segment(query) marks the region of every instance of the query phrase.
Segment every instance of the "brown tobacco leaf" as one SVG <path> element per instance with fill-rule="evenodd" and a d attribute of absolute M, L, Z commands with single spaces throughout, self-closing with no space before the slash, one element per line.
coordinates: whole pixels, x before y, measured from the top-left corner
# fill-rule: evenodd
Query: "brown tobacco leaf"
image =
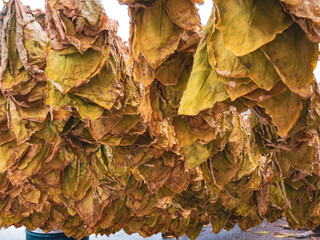
<path fill-rule="evenodd" d="M 8 126 L 11 132 L 18 144 L 24 143 L 25 142 L 29 140 L 32 134 L 41 129 L 43 124 L 41 120 L 43 121 L 45 119 L 49 109 L 46 107 L 40 112 L 40 116 L 37 108 L 31 110 L 30 112 L 34 114 L 34 116 L 27 116 L 32 118 L 33 121 L 35 118 L 39 118 L 40 122 L 30 121 L 28 119 L 24 119 L 19 113 L 18 109 L 14 103 L 13 101 L 9 100 L 8 105 Z"/>
<path fill-rule="evenodd" d="M 305 32 L 309 40 L 313 42 L 320 42 L 320 16 L 318 11 L 319 5 L 319 3 L 315 0 L 310 0 L 306 1 L 298 0 L 293 1 L 291 0 L 280 0 L 286 4 L 284 4 L 287 10 L 292 16 L 295 22 L 297 22 L 300 26 Z"/>
<path fill-rule="evenodd" d="M 179 53 L 178 55 L 174 55 L 171 57 L 163 64 L 159 67 L 153 79 L 152 80 L 155 78 L 164 85 L 166 86 L 173 85 L 177 85 L 180 77 L 185 66 L 190 57 L 190 53 Z"/>
<path fill-rule="evenodd" d="M 165 8 L 167 13 L 172 22 L 174 23 L 183 29 L 193 32 L 199 32 L 201 29 L 201 22 L 200 17 L 198 13 L 198 10 L 190 0 L 167 0 Z"/>
<path fill-rule="evenodd" d="M 134 78 L 136 82 L 139 82 L 143 84 L 143 86 L 147 87 L 147 86 L 151 85 L 155 78 L 155 74 L 156 74 L 153 68 L 145 61 L 142 62 L 138 64 L 134 64 L 133 70 L 134 72 Z M 165 76 L 166 78 L 168 77 L 166 76 Z M 164 70 L 165 72 L 165 69 Z"/>
<path fill-rule="evenodd" d="M 44 80 L 45 78 L 43 67 L 45 63 L 45 53 L 49 40 L 45 32 L 39 24 L 21 3 L 17 0 L 8 2 L 8 10 L 3 22 L 3 32 L 1 42 L 2 42 L 1 53 L 1 77 L 3 80 L 3 75 L 7 68 L 7 66 L 12 77 L 16 77 L 22 67 L 33 77 L 39 80 Z"/>
<path fill-rule="evenodd" d="M 90 48 L 97 50 L 101 47 L 96 45 L 97 38 L 102 31 L 107 30 L 117 31 L 117 24 L 108 18 L 105 13 L 104 10 L 99 1 L 95 0 L 83 1 L 76 1 L 46 0 L 46 12 L 48 20 L 51 37 L 51 48 L 57 51 L 61 51 L 63 52 L 69 48 L 70 51 L 83 53 Z"/>
<path fill-rule="evenodd" d="M 188 179 L 188 173 L 184 166 L 184 162 L 176 160 L 173 166 L 167 165 L 163 158 L 158 159 L 150 159 L 150 161 L 143 164 L 138 168 L 138 172 L 141 177 L 147 185 L 150 191 L 153 193 L 157 192 L 158 190 L 166 184 L 170 188 L 175 190 L 179 188 L 178 193 L 182 191 L 186 188 L 185 181 L 181 181 L 180 177 Z M 176 177 L 173 178 L 171 177 L 174 172 Z M 182 165 L 181 167 L 178 165 Z"/>
<path fill-rule="evenodd" d="M 29 9 L 25 7 L 18 1 L 10 1 L 7 6 L 7 10 L 2 21 L 2 32 L 1 39 L 2 43 L 1 50 L 1 68 L 0 87 L 6 99 L 7 119 L 6 118 L 7 131 L 1 131 L 3 142 L 8 142 L 12 136 L 16 141 L 18 145 L 29 140 L 34 133 L 44 127 L 49 111 L 49 107 L 44 104 L 44 100 L 47 94 L 47 87 L 44 69 L 46 63 L 45 52 L 49 42 L 46 33 L 32 15 Z"/>
<path fill-rule="evenodd" d="M 268 199 L 278 210 L 270 208 L 265 214 L 268 219 L 275 219 L 284 211 L 286 215 L 286 219 L 290 226 L 295 227 L 307 225 L 308 220 L 314 209 L 313 200 L 311 196 L 315 193 L 316 189 L 313 182 L 318 174 L 318 169 L 313 167 L 319 163 L 319 156 L 316 152 L 319 146 L 317 129 L 319 128 L 319 123 L 307 123 L 309 119 L 318 119 L 319 115 L 316 111 L 317 105 L 315 102 L 319 102 L 319 95 L 317 83 L 314 81 L 312 97 L 302 102 L 302 107 L 299 118 L 288 133 L 286 137 L 279 137 L 276 127 L 268 123 L 256 121 L 252 134 L 256 145 L 265 156 L 271 156 L 261 166 L 264 172 L 262 178 L 268 185 L 269 190 Z M 262 114 L 257 111 L 252 117 L 258 116 L 260 118 Z M 304 188 L 308 185 L 313 186 L 310 188 Z M 310 223 L 311 225 L 315 224 L 312 228 L 318 223 Z M 305 212 L 302 215 L 301 211 Z"/>
<path fill-rule="evenodd" d="M 0 172 L 3 173 L 19 160 L 26 152 L 28 150 L 29 146 L 25 143 L 18 145 L 17 145 L 15 141 L 10 141 L 12 142 L 9 142 L 0 146 L 1 164 Z"/>
<path fill-rule="evenodd" d="M 19 53 L 22 64 L 23 63 L 24 67 L 34 78 L 38 79 L 43 80 L 44 76 L 44 71 L 40 69 L 44 64 L 45 62 L 45 54 L 46 48 L 49 44 L 49 40 L 45 32 L 37 21 L 32 17 L 30 13 L 26 13 L 26 9 L 24 7 L 19 1 L 15 1 L 16 5 L 16 9 L 17 25 L 16 24 L 17 49 Z"/>
<path fill-rule="evenodd" d="M 84 222 L 87 226 L 88 231 L 92 231 L 97 222 L 101 219 L 103 213 L 102 209 L 108 204 L 108 201 L 101 202 L 101 200 L 96 196 L 91 188 L 87 191 L 87 192 L 85 196 L 79 201 L 75 203 L 75 208 Z"/>
<path fill-rule="evenodd" d="M 18 185 L 24 183 L 29 178 L 35 174 L 42 166 L 43 160 L 51 153 L 50 149 L 48 145 L 43 146 L 42 144 L 38 144 L 40 145 L 35 145 L 31 147 L 30 147 L 28 151 L 22 159 L 20 159 L 18 166 L 13 170 L 9 171 L 8 177 L 13 183 Z"/>

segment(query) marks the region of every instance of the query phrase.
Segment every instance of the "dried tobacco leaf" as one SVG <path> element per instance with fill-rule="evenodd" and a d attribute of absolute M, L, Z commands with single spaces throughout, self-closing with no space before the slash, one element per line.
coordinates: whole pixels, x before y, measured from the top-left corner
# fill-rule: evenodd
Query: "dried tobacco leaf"
<path fill-rule="evenodd" d="M 278 0 L 265 1 L 261 0 L 255 1 L 256 0 L 234 2 L 230 0 L 216 0 L 215 2 L 219 11 L 220 18 L 218 22 L 217 27 L 222 33 L 224 44 L 231 52 L 237 56 L 242 56 L 254 51 L 260 47 L 273 40 L 276 36 L 278 34 L 282 32 L 289 27 L 292 22 L 292 20 L 289 15 L 284 12 L 281 5 Z"/>
<path fill-rule="evenodd" d="M 315 42 L 320 42 L 320 30 L 319 19 L 318 6 L 319 8 L 317 1 L 313 0 L 306 1 L 298 0 L 281 0 L 281 2 L 284 2 L 287 10 L 292 16 L 294 21 L 298 23 L 303 30 L 305 31 L 306 35 L 310 41 Z"/>
<path fill-rule="evenodd" d="M 318 45 L 309 41 L 304 33 L 297 24 L 293 24 L 290 28 L 277 36 L 275 40 L 267 44 L 261 48 L 269 60 L 273 65 L 284 83 L 289 87 L 289 89 L 302 97 L 306 97 L 310 96 L 312 82 L 314 78 L 313 71 L 315 68 L 317 63 L 319 51 L 318 50 Z"/>
<path fill-rule="evenodd" d="M 148 64 L 154 69 L 158 67 L 177 49 L 183 30 L 176 25 L 171 21 L 165 8 L 167 4 L 166 1 L 160 0 L 156 0 L 149 9 L 139 8 L 133 13 L 133 17 L 135 21 L 134 27 L 137 41 L 142 52 L 146 58 Z"/>
<path fill-rule="evenodd" d="M 218 74 L 226 77 L 237 78 L 244 78 L 249 77 L 249 73 L 246 67 L 247 65 L 242 64 L 239 57 L 236 56 L 230 51 L 225 47 L 220 30 L 214 29 L 210 34 L 208 40 L 208 50 L 209 60 L 211 67 L 215 69 Z"/>
<path fill-rule="evenodd" d="M 217 102 L 226 100 L 229 97 L 227 93 L 222 84 L 218 81 L 216 72 L 212 69 L 210 65 L 208 60 L 207 49 L 207 41 L 209 28 L 213 26 L 214 22 L 214 17 L 212 16 L 210 21 L 211 23 L 207 25 L 203 33 L 203 37 L 196 52 L 194 60 L 194 66 L 186 89 L 181 100 L 179 111 L 179 114 L 190 115 L 196 115 L 200 112 L 209 108 L 212 108 L 215 103 Z"/>
<path fill-rule="evenodd" d="M 266 113 L 270 114 L 273 122 L 278 128 L 278 132 L 281 137 L 285 137 L 290 130 L 294 125 L 300 116 L 300 112 L 302 108 L 302 103 L 301 98 L 297 95 L 287 90 L 286 92 L 279 96 L 274 97 L 266 100 L 257 104 L 265 109 Z"/>
<path fill-rule="evenodd" d="M 286 10 L 279 1 L 264 2 L 259 0 L 247 2 L 217 1 L 210 19 L 203 33 L 196 4 L 204 1 L 186 0 L 121 0 L 122 4 L 128 4 L 131 20 L 130 57 L 126 47 L 115 33 L 117 24 L 106 16 L 99 0 L 81 1 L 46 0 L 48 26 L 41 14 L 22 6 L 18 0 L 11 0 L 1 17 L 0 142 L 0 226 L 24 225 L 30 230 L 40 228 L 46 231 L 61 229 L 68 235 L 80 239 L 91 234 L 112 234 L 123 228 L 128 234 L 137 232 L 145 237 L 161 232 L 174 237 L 188 235 L 190 239 L 196 239 L 203 226 L 211 222 L 214 232 L 233 228 L 237 223 L 243 231 L 260 223 L 263 218 L 274 221 L 285 214 L 288 222 L 293 227 L 318 225 L 319 199 L 319 135 L 320 109 L 318 87 L 312 76 L 318 54 L 315 45 L 309 41 L 311 31 L 302 31 L 294 21 L 301 25 L 301 21 L 310 22 L 304 10 L 298 18 L 296 8 L 308 9 L 300 1 L 286 1 Z M 51 49 L 47 49 L 48 39 L 42 27 L 47 28 L 51 38 Z M 250 107 L 251 113 L 250 122 L 241 113 Z M 292 68 L 299 74 L 292 76 Z M 293 42 L 299 42 L 298 46 L 291 46 Z M 285 56 L 279 52 L 292 53 Z M 288 4 L 297 7 L 290 9 Z M 292 63 L 288 69 L 287 61 Z"/>
<path fill-rule="evenodd" d="M 52 50 L 49 53 L 46 71 L 47 79 L 60 91 L 64 94 L 70 91 L 71 89 L 76 88 L 88 82 L 88 81 L 99 73 L 105 64 L 108 58 L 109 48 L 108 46 L 104 46 L 101 51 L 97 51 L 90 49 L 83 54 L 77 53 L 70 54 L 66 55 L 60 55 L 56 52 Z"/>

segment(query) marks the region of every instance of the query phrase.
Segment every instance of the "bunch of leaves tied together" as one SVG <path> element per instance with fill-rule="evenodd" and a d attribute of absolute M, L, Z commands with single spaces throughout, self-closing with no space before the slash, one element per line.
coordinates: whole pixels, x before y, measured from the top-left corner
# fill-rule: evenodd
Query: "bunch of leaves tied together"
<path fill-rule="evenodd" d="M 263 219 L 276 220 L 285 215 L 290 225 L 295 228 L 303 226 L 314 227 L 320 224 L 320 197 L 318 190 L 320 185 L 319 150 L 320 95 L 313 71 L 317 63 L 320 34 L 317 1 L 287 0 L 215 0 L 211 16 L 204 29 L 196 5 L 204 2 L 199 0 L 119 0 L 120 4 L 129 5 L 130 27 L 129 50 L 116 34 L 118 23 L 108 18 L 99 0 L 46 0 L 46 12 L 32 11 L 17 0 L 10 0 L 1 13 L 0 120 L 0 227 L 25 225 L 30 231 L 38 227 L 46 231 L 61 229 L 68 235 L 79 239 L 92 233 L 109 235 L 123 228 L 128 234 L 137 232 L 145 237 L 160 232 L 176 237 L 186 235 L 195 240 L 205 224 L 211 223 L 214 232 L 233 228 L 237 223 L 244 230 L 260 223 Z M 246 119 L 241 114 L 250 109 L 252 115 Z"/>
<path fill-rule="evenodd" d="M 259 165 L 259 177 L 255 180 L 254 193 L 247 207 L 236 206 L 236 211 L 246 218 L 238 220 L 240 227 L 246 229 L 263 219 L 274 221 L 285 215 L 288 222 L 294 228 L 306 226 L 313 230 L 320 223 L 319 212 L 319 128 L 320 124 L 319 91 L 313 72 L 317 64 L 319 35 L 318 29 L 319 17 L 317 1 L 259 1 L 245 1 L 215 0 L 212 14 L 204 31 L 198 48 L 195 54 L 192 72 L 180 103 L 179 114 L 192 115 L 200 115 L 223 104 L 238 114 L 250 109 L 251 115 L 247 127 L 250 131 L 249 144 L 253 158 L 253 162 Z M 231 208 L 226 204 L 227 210 L 219 220 L 217 225 L 223 227 L 233 218 L 230 212 Z M 245 216 L 249 208 L 256 213 Z M 234 191 L 240 191 L 241 187 L 236 186 Z M 224 161 L 225 165 L 230 166 L 230 161 Z M 213 165 L 218 159 L 213 156 Z M 228 172 L 224 171 L 224 179 Z M 214 230 L 216 225 L 212 220 Z"/>

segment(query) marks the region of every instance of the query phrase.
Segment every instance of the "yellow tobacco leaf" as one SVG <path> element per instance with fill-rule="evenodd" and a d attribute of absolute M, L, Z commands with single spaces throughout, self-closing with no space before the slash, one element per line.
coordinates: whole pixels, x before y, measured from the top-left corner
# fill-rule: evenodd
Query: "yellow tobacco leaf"
<path fill-rule="evenodd" d="M 214 155 L 210 161 L 210 164 L 212 164 L 211 173 L 214 180 L 215 185 L 216 185 L 221 189 L 227 184 L 235 177 L 240 166 L 240 162 L 231 162 L 227 155 L 226 151 L 221 151 Z M 237 160 L 237 158 L 233 157 L 235 158 L 231 161 Z"/>
<path fill-rule="evenodd" d="M 273 40 L 277 34 L 285 30 L 292 22 L 290 15 L 286 14 L 278 0 L 242 0 L 238 1 L 228 0 L 216 0 L 215 2 L 219 10 L 220 18 L 217 27 L 221 32 L 225 46 L 236 56 L 242 56 L 254 51 L 263 45 Z"/>
<path fill-rule="evenodd" d="M 174 118 L 172 123 L 175 129 L 175 137 L 177 138 L 179 145 L 179 146 L 184 147 L 182 146 L 190 145 L 193 143 L 197 140 L 197 138 L 190 127 L 189 123 L 188 123 L 187 119 L 184 118 L 180 116 Z"/>
<path fill-rule="evenodd" d="M 0 125 L 2 125 L 6 123 L 7 119 L 7 100 L 0 92 Z"/>
<path fill-rule="evenodd" d="M 41 123 L 31 122 L 27 120 L 20 117 L 18 110 L 12 100 L 9 100 L 8 105 L 8 115 L 9 121 L 8 123 L 9 129 L 12 134 L 16 140 L 18 144 L 22 143 L 28 140 L 31 136 L 34 133 L 41 128 Z M 45 111 L 47 115 L 47 109 Z M 33 113 L 37 114 L 37 111 Z"/>
<path fill-rule="evenodd" d="M 240 119 L 235 113 L 233 116 L 233 128 L 228 140 L 228 142 L 226 146 L 229 151 L 236 157 L 237 157 L 242 153 L 244 145 L 244 132 L 242 128 L 241 127 Z"/>
<path fill-rule="evenodd" d="M 209 35 L 208 42 L 208 47 L 209 61 L 211 65 L 216 71 L 220 75 L 227 77 L 236 78 L 244 78 L 249 76 L 249 73 L 246 67 L 241 63 L 240 58 L 236 56 L 229 50 L 225 47 L 220 30 L 216 29 Z M 212 51 L 211 53 L 210 55 L 210 51 Z"/>
<path fill-rule="evenodd" d="M 24 119 L 35 122 L 39 122 L 39 123 L 43 122 L 46 118 L 49 112 L 49 106 L 44 104 L 40 102 L 41 103 L 37 103 L 28 108 L 22 107 L 18 107 L 17 110 L 21 118 Z"/>
<path fill-rule="evenodd" d="M 169 0 L 165 2 L 167 3 L 165 8 L 170 20 L 183 29 L 193 32 L 197 32 L 201 30 L 201 22 L 198 10 L 194 4 L 188 0 Z"/>
<path fill-rule="evenodd" d="M 101 51 L 95 51 L 91 49 L 87 50 L 84 54 L 77 53 L 66 55 L 60 55 L 54 51 L 50 49 L 47 64 L 46 72 L 48 80 L 52 82 L 55 87 L 64 94 L 68 92 L 72 89 L 78 87 L 87 82 L 93 77 L 99 73 L 107 60 L 109 55 L 109 51 L 110 47 L 108 45 L 102 47 Z"/>
<path fill-rule="evenodd" d="M 104 112 L 104 108 L 103 108 L 100 106 L 86 101 L 79 97 L 69 94 L 69 97 L 73 100 L 74 104 L 74 105 L 77 109 L 82 119 L 86 119 L 95 120 L 99 118 L 102 114 Z"/>
<path fill-rule="evenodd" d="M 96 0 L 88 0 L 86 1 L 85 1 L 81 10 L 79 13 L 79 16 L 84 17 L 91 26 L 93 26 L 97 25 L 99 20 L 101 20 L 101 13 L 103 10 L 103 6 L 102 6 L 100 1 Z M 72 3 L 73 5 L 73 2 Z"/>
<path fill-rule="evenodd" d="M 250 78 L 256 83 L 258 87 L 264 89 L 268 91 L 272 89 L 279 81 L 281 81 L 280 77 L 273 66 L 265 56 L 261 50 L 257 48 L 257 50 L 248 54 L 244 56 L 240 57 L 240 60 L 244 66 L 248 69 Z"/>
<path fill-rule="evenodd" d="M 43 101 L 43 99 L 45 99 L 47 95 L 47 82 L 42 81 L 40 82 L 39 82 L 32 88 L 30 92 L 24 96 L 23 97 L 22 96 L 20 101 L 24 101 L 27 103 L 28 101 L 28 103 L 36 104 L 35 102 L 38 101 Z M 32 107 L 31 105 L 30 107 Z"/>
<path fill-rule="evenodd" d="M 77 189 L 73 197 L 76 200 L 81 200 L 86 194 L 89 188 L 92 186 L 93 180 L 92 172 L 88 170 L 88 161 L 87 157 L 83 155 L 83 152 L 80 153 L 82 154 L 79 154 L 78 158 L 80 162 L 79 173 L 79 184 Z"/>
<path fill-rule="evenodd" d="M 38 189 L 37 189 L 32 185 L 29 186 L 23 189 L 23 193 L 21 194 L 22 198 L 23 198 L 28 201 L 32 203 L 38 204 L 40 199 L 41 193 L 42 192 Z"/>
<path fill-rule="evenodd" d="M 280 0 L 283 2 L 287 3 L 291 5 L 296 5 L 304 1 L 305 0 Z"/>
<path fill-rule="evenodd" d="M 265 45 L 261 49 L 269 60 L 274 66 L 282 80 L 289 88 L 289 89 L 302 97 L 308 97 L 311 93 L 311 84 L 314 78 L 313 71 L 317 65 L 318 57 L 318 44 L 310 42 L 303 31 L 297 24 L 293 24 L 292 26 L 281 34 L 273 41 Z"/>
<path fill-rule="evenodd" d="M 72 93 L 76 95 L 89 100 L 108 110 L 110 110 L 115 103 L 118 97 L 123 95 L 123 88 L 122 84 L 118 80 L 117 67 L 113 58 L 109 57 L 106 66 L 102 69 L 100 73 L 94 77 L 87 83 L 75 89 Z"/>
<path fill-rule="evenodd" d="M 170 19 L 165 9 L 166 1 L 162 0 L 156 0 L 150 8 L 141 8 L 137 10 L 136 16 L 134 16 L 135 29 L 137 37 L 137 40 L 142 52 L 145 56 L 147 61 L 152 68 L 155 69 L 161 65 L 177 48 L 181 37 L 183 32 L 183 30 L 173 23 Z"/>
<path fill-rule="evenodd" d="M 25 154 L 29 147 L 29 145 L 25 143 L 18 145 L 17 145 L 15 141 L 11 141 L 0 146 L 0 160 L 1 158 L 0 165 L 0 173 L 4 173 L 7 170 L 14 164 Z"/>
<path fill-rule="evenodd" d="M 3 73 L 1 77 L 1 89 L 4 91 L 11 91 L 18 85 L 20 85 L 28 81 L 31 77 L 25 69 L 21 69 L 19 73 L 15 76 L 12 76 L 8 68 L 6 68 Z"/>
<path fill-rule="evenodd" d="M 40 149 L 39 153 L 38 153 L 32 158 L 29 157 L 28 154 L 21 159 L 21 163 L 18 167 L 18 168 L 12 171 L 9 176 L 10 181 L 11 181 L 16 184 L 21 184 L 29 177 L 30 177 L 38 171 L 41 167 L 44 161 L 44 160 L 50 151 L 49 145 L 45 145 Z"/>
<path fill-rule="evenodd" d="M 179 53 L 178 55 L 174 57 L 169 59 L 163 64 L 159 67 L 156 73 L 155 78 L 159 81 L 164 85 L 166 86 L 175 85 L 177 84 L 180 76 L 181 75 L 189 56 L 191 56 L 187 53 Z"/>
<path fill-rule="evenodd" d="M 217 74 L 217 79 L 226 86 L 230 87 L 231 88 L 235 89 L 241 86 L 242 85 L 246 85 L 253 82 L 251 78 L 237 78 L 225 77 L 219 74 Z"/>
<path fill-rule="evenodd" d="M 124 115 L 123 117 L 122 115 L 121 121 L 112 129 L 110 133 L 114 135 L 123 135 L 128 134 L 129 131 L 135 127 L 138 123 L 138 122 L 143 121 L 140 115 Z"/>
<path fill-rule="evenodd" d="M 222 213 L 213 214 L 211 218 L 212 230 L 215 234 L 218 234 L 221 230 L 225 228 L 225 226 L 227 223 L 229 219 L 227 218 L 229 217 L 227 213 L 221 212 Z"/>
<path fill-rule="evenodd" d="M 267 114 L 270 114 L 272 121 L 278 128 L 278 132 L 281 137 L 286 137 L 287 134 L 297 121 L 300 115 L 300 112 L 302 108 L 302 98 L 288 90 L 281 95 L 274 97 L 258 103 L 258 105 L 264 108 Z"/>
<path fill-rule="evenodd" d="M 48 82 L 48 86 L 47 95 L 46 104 L 53 107 L 55 109 L 59 109 L 63 107 L 72 105 L 72 100 L 67 94 L 63 94 L 50 82 Z"/>
<path fill-rule="evenodd" d="M 205 70 L 200 70 L 200 68 L 198 72 L 195 66 L 194 72 L 191 76 L 188 83 L 187 88 L 183 94 L 181 101 L 179 110 L 179 114 L 190 115 L 195 115 L 202 111 L 213 107 L 214 103 L 225 101 L 229 96 L 224 87 L 222 83 L 217 80 L 217 76 L 213 68 L 211 71 Z"/>
<path fill-rule="evenodd" d="M 61 158 L 62 157 L 74 158 L 70 161 L 72 162 L 64 169 L 64 173 L 63 181 L 61 189 L 64 196 L 69 197 L 73 196 L 77 189 L 79 184 L 79 178 L 80 172 L 79 161 L 77 157 L 74 153 L 67 151 L 72 151 L 70 148 L 68 149 L 63 150 L 63 152 L 67 152 L 64 155 L 60 154 Z"/>
<path fill-rule="evenodd" d="M 260 102 L 272 97 L 283 94 L 288 88 L 287 87 L 282 81 L 280 81 L 269 91 L 259 88 L 248 94 L 244 96 L 246 98 L 252 101 Z"/>
<path fill-rule="evenodd" d="M 263 235 L 271 233 L 267 231 L 259 231 L 257 232 L 253 232 L 254 234 L 258 234 Z"/>
<path fill-rule="evenodd" d="M 185 91 L 182 98 L 180 103 L 179 114 L 192 115 L 196 115 L 200 112 L 207 109 L 212 108 L 215 103 L 226 100 L 229 96 L 224 87 L 222 83 L 218 81 L 216 72 L 212 68 L 208 62 L 207 45 L 208 35 L 208 31 L 214 24 L 213 20 L 214 16 L 212 16 L 205 29 L 203 33 L 203 37 L 200 43 L 195 55 L 193 69 Z"/>
<path fill-rule="evenodd" d="M 187 165 L 188 166 L 191 168 L 193 168 L 202 163 L 206 161 L 209 157 L 211 153 L 212 145 L 213 144 L 210 144 L 202 145 L 197 142 L 194 142 L 194 143 L 188 146 L 186 146 L 182 147 L 182 151 Z"/>
<path fill-rule="evenodd" d="M 240 85 L 237 87 L 236 88 L 230 87 L 227 85 L 224 86 L 224 87 L 228 93 L 230 97 L 231 101 L 233 101 L 240 97 L 245 95 L 257 89 L 258 87 L 255 83 L 251 81 L 252 82 L 248 82 L 250 83 Z"/>

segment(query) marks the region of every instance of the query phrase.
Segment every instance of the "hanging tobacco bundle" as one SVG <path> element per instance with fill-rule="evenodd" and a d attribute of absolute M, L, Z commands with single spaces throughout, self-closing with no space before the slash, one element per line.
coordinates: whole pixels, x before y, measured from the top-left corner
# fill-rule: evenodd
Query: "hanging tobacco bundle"
<path fill-rule="evenodd" d="M 296 229 L 303 226 L 313 229 L 320 224 L 320 219 L 317 213 L 318 209 L 319 196 L 318 192 L 319 176 L 319 164 L 320 160 L 319 147 L 320 114 L 319 110 L 320 102 L 318 84 L 314 81 L 312 87 L 312 97 L 302 100 L 302 107 L 297 121 L 284 138 L 280 135 L 277 127 L 271 121 L 270 117 L 259 107 L 255 107 L 250 119 L 252 128 L 251 135 L 252 146 L 255 151 L 259 151 L 263 157 L 261 164 L 261 175 L 263 186 L 257 194 L 258 205 L 261 216 L 272 221 L 278 220 L 285 213 L 286 219 L 290 226 Z M 269 105 L 276 104 L 271 98 Z"/>
<path fill-rule="evenodd" d="M 190 48 L 191 44 L 198 44 L 201 27 L 196 13 L 194 3 L 188 0 L 182 1 L 164 1 L 119 1 L 129 5 L 131 20 L 131 34 L 130 43 L 131 54 L 135 62 L 134 69 L 134 79 L 144 85 L 144 94 L 141 107 L 141 112 L 148 123 L 149 131 L 153 132 L 153 126 L 165 121 L 172 125 L 178 148 L 186 164 L 186 169 L 191 169 L 191 181 L 187 190 L 174 198 L 174 202 L 184 209 L 184 214 L 179 213 L 172 221 L 167 233 L 176 236 L 181 236 L 187 233 L 189 237 L 196 238 L 198 233 L 197 229 L 211 221 L 216 232 L 220 231 L 227 223 L 230 229 L 241 219 L 248 222 L 244 226 L 260 222 L 260 218 L 256 214 L 257 210 L 247 211 L 252 208 L 253 190 L 260 188 L 260 179 L 258 173 L 258 164 L 250 152 L 247 133 L 241 123 L 239 115 L 234 108 L 230 110 L 228 103 L 223 103 L 196 116 L 188 116 L 184 113 L 178 115 L 182 94 L 192 77 L 191 69 L 187 61 L 194 65 L 205 62 L 200 53 L 206 50 L 207 45 L 206 40 L 202 39 L 193 60 L 194 47 Z M 217 216 L 225 217 L 224 224 L 219 225 Z M 181 58 L 186 50 L 191 60 Z M 182 91 L 170 91 L 170 84 L 175 89 L 182 87 Z M 210 29 L 209 24 L 201 35 L 205 36 Z M 182 12 L 182 6 L 191 6 L 186 10 Z M 201 101 L 207 96 L 203 95 Z M 243 210 L 237 211 L 241 206 Z M 185 41 L 184 35 L 188 37 Z M 242 104 L 237 104 L 243 108 Z"/>
<path fill-rule="evenodd" d="M 49 48 L 49 38 L 41 26 L 41 16 L 38 23 L 32 13 L 18 1 L 10 1 L 3 13 L 1 37 L 1 148 L 0 146 L 2 187 L 1 226 L 18 226 L 25 225 L 31 230 L 39 227 L 46 231 L 61 228 L 68 236 L 81 237 L 99 231 L 102 218 L 106 221 L 103 226 L 108 227 L 108 222 L 105 218 L 108 211 L 103 209 L 115 208 L 122 200 L 130 174 L 128 167 L 115 166 L 111 146 L 126 146 L 134 142 L 146 129 L 138 110 L 140 99 L 139 89 L 131 79 L 130 60 L 126 52 L 126 48 L 116 34 L 116 23 L 107 17 L 99 1 L 79 1 L 77 5 L 66 1 L 46 1 L 49 32 L 51 39 Z M 94 18 L 91 11 L 95 11 Z"/>
<path fill-rule="evenodd" d="M 318 208 L 319 152 L 319 92 L 313 74 L 318 59 L 319 23 L 314 1 L 270 1 L 254 0 L 246 1 L 216 0 L 209 22 L 203 30 L 196 5 L 203 1 L 185 0 L 118 0 L 122 4 L 128 4 L 131 23 L 129 51 L 116 34 L 117 23 L 107 17 L 99 0 L 46 0 L 46 20 L 42 11 L 32 11 L 17 0 L 10 0 L 1 14 L 0 121 L 0 226 L 26 226 L 30 231 L 38 227 L 46 231 L 62 229 L 66 234 L 80 239 L 93 233 L 109 235 L 123 229 L 129 234 L 137 232 L 145 237 L 160 232 L 176 237 L 186 234 L 192 239 L 196 239 L 204 224 L 211 223 L 214 232 L 232 228 L 237 224 L 244 230 L 260 223 L 263 219 L 276 220 L 285 214 L 290 225 L 295 228 L 307 225 L 312 228 L 319 224 Z M 250 124 L 241 114 L 251 109 Z"/>
<path fill-rule="evenodd" d="M 317 165 L 319 158 L 318 142 L 319 135 L 317 107 L 319 103 L 313 72 L 317 63 L 318 55 L 318 47 L 315 38 L 311 38 L 311 30 L 299 26 L 304 21 L 310 23 L 311 14 L 305 10 L 312 5 L 300 3 L 294 7 L 278 1 L 237 1 L 215 1 L 213 13 L 203 34 L 202 40 L 197 50 L 192 73 L 180 103 L 179 114 L 198 115 L 223 104 L 227 104 L 231 108 L 236 108 L 239 114 L 250 107 L 252 112 L 250 148 L 254 154 L 253 162 L 261 168 L 261 176 L 257 177 L 255 190 L 260 189 L 259 182 L 261 181 L 261 190 L 253 192 L 253 197 L 250 203 L 254 213 L 251 217 L 241 219 L 239 224 L 244 230 L 266 217 L 270 220 L 276 220 L 281 217 L 283 212 L 286 214 L 289 224 L 295 228 L 307 225 L 312 228 L 319 224 L 315 213 L 316 199 L 313 195 L 316 191 Z M 224 217 L 217 217 L 217 224 L 228 227 Z M 302 216 L 301 205 L 311 210 L 309 214 Z M 316 24 L 315 18 L 312 18 L 312 24 Z M 225 214 L 230 217 L 230 210 Z M 297 13 L 301 18 L 297 19 Z"/>

